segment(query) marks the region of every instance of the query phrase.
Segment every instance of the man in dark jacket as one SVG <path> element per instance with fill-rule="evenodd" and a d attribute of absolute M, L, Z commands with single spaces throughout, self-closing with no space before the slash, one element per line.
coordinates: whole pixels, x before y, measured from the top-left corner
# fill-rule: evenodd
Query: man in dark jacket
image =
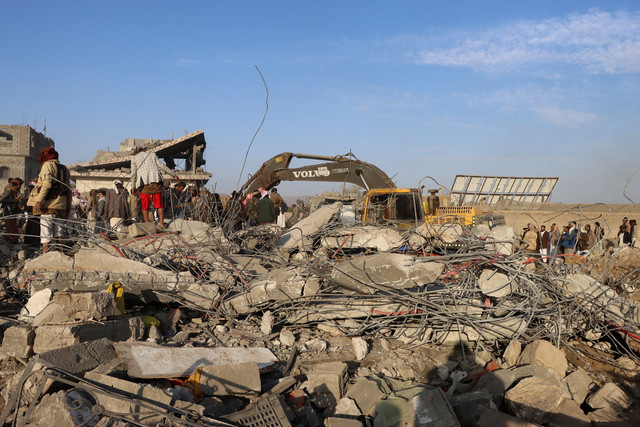
<path fill-rule="evenodd" d="M 257 209 L 257 224 L 264 224 L 275 223 L 277 218 L 277 213 L 273 202 L 269 196 L 268 192 L 265 191 L 262 196 L 262 198 L 258 201 L 256 211 Z"/>

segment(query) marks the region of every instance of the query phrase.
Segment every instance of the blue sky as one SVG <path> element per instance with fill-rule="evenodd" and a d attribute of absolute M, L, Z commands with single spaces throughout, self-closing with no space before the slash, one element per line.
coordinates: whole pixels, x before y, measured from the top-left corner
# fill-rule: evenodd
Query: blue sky
<path fill-rule="evenodd" d="M 284 151 L 328 155 L 352 152 L 362 160 L 376 164 L 403 187 L 414 187 L 427 175 L 450 187 L 456 174 L 560 177 L 551 201 L 625 203 L 624 191 L 635 202 L 640 202 L 640 161 L 640 1 L 370 1 L 171 1 L 75 1 L 55 2 L 2 0 L 0 35 L 2 49 L 0 123 L 30 125 L 41 131 L 46 117 L 47 134 L 55 140 L 63 162 L 90 161 L 98 148 L 115 150 L 125 138 L 169 138 L 203 128 L 207 142 L 206 169 L 215 175 L 209 183 L 221 192 L 230 192 L 269 157 Z M 334 184 L 312 185 L 309 192 L 302 183 L 282 183 L 280 193 L 300 195 L 335 188 Z M 240 176 L 244 155 L 265 111 L 266 90 L 255 66 L 263 73 L 269 92 L 267 117 L 250 150 L 245 169 Z M 430 188 L 436 185 L 427 179 L 422 182 Z"/>

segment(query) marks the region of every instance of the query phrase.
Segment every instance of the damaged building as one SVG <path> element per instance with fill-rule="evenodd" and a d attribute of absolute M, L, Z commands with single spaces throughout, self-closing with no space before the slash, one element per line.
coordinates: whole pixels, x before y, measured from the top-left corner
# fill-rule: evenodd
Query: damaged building
<path fill-rule="evenodd" d="M 191 185 L 198 187 L 206 185 L 212 174 L 201 168 L 205 165 L 204 154 L 206 143 L 203 130 L 198 130 L 176 139 L 165 140 L 159 139 L 142 139 L 128 138 L 121 143 L 118 151 L 105 151 L 99 150 L 93 161 L 68 165 L 71 172 L 71 178 L 80 192 L 87 193 L 92 189 L 103 188 L 110 188 L 114 180 L 121 180 L 127 187 L 131 177 L 130 164 L 132 156 L 132 152 L 135 147 L 143 147 L 154 152 L 170 169 L 174 170 L 179 180 Z"/>
<path fill-rule="evenodd" d="M 40 169 L 38 158 L 41 149 L 55 146 L 54 141 L 50 138 L 27 125 L 8 125 L 0 124 L 0 178 L 6 183 L 7 178 L 21 178 L 23 181 L 28 182 L 37 177 Z"/>

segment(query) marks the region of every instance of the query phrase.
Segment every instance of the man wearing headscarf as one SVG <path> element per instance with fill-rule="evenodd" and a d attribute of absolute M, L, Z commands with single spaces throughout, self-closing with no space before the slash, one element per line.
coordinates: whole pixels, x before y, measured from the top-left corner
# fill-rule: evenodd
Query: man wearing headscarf
<path fill-rule="evenodd" d="M 129 195 L 128 191 L 124 188 L 122 180 L 113 180 L 113 187 L 107 191 L 106 200 L 106 216 L 109 222 L 110 228 L 115 232 L 121 231 L 120 229 L 124 221 L 130 217 Z"/>
<path fill-rule="evenodd" d="M 52 147 L 41 149 L 39 157 L 41 168 L 36 185 L 30 194 L 27 205 L 32 206 L 34 215 L 40 215 L 40 237 L 43 253 L 49 250 L 52 239 L 56 239 L 60 245 L 61 243 L 63 221 L 68 217 L 70 211 L 72 198 L 70 183 L 70 174 L 68 169 L 58 161 L 58 152 Z"/>
<path fill-rule="evenodd" d="M 262 198 L 257 202 L 256 210 L 257 212 L 257 216 L 256 220 L 258 224 L 266 224 L 275 223 L 277 218 L 277 214 L 273 202 L 269 196 L 268 191 L 261 189 Z"/>
<path fill-rule="evenodd" d="M 163 177 L 161 172 L 171 175 L 176 181 L 178 178 L 167 166 L 162 163 L 153 151 L 145 151 L 141 147 L 137 147 L 133 150 L 131 162 L 131 188 L 139 189 L 141 194 L 141 205 L 144 222 L 149 222 L 149 210 L 151 202 L 158 213 L 160 225 L 164 227 L 164 220 L 165 208 L 163 198 Z"/>

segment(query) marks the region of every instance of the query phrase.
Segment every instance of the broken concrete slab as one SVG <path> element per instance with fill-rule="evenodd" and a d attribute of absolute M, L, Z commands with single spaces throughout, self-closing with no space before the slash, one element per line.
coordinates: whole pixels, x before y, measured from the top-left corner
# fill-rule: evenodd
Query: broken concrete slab
<path fill-rule="evenodd" d="M 21 358 L 28 358 L 33 354 L 34 348 L 35 331 L 31 326 L 25 325 L 14 325 L 5 330 L 2 342 L 2 346 L 0 349 L 0 353 L 10 356 Z"/>
<path fill-rule="evenodd" d="M 584 402 L 587 396 L 595 384 L 585 370 L 580 367 L 573 372 L 566 376 L 562 381 L 566 384 L 572 399 L 580 405 Z"/>
<path fill-rule="evenodd" d="M 107 338 L 86 342 L 41 353 L 36 356 L 36 360 L 44 365 L 62 368 L 66 371 L 76 375 L 82 375 L 87 372 L 112 361 L 118 357 L 113 346 L 113 342 Z"/>
<path fill-rule="evenodd" d="M 591 421 L 589 418 L 580 407 L 580 404 L 570 399 L 565 399 L 563 403 L 559 406 L 549 419 L 548 426 L 551 427 L 562 427 L 566 426 L 577 427 L 591 427 Z"/>
<path fill-rule="evenodd" d="M 475 426 L 477 419 L 483 408 L 488 408 L 497 409 L 492 396 L 487 390 L 481 390 L 447 397 L 459 422 L 462 427 L 468 427 Z"/>
<path fill-rule="evenodd" d="M 96 398 L 99 404 L 103 406 L 106 410 L 120 414 L 129 414 L 133 415 L 134 420 L 145 425 L 155 425 L 163 421 L 164 417 L 162 413 L 167 411 L 160 405 L 169 406 L 172 400 L 172 395 L 171 391 L 157 388 L 149 384 L 141 384 L 93 372 L 86 372 L 85 378 L 148 400 L 144 403 L 153 407 L 148 401 L 152 401 L 159 404 L 155 411 L 151 410 L 132 399 L 123 396 L 117 397 L 113 394 L 108 394 L 96 393 Z"/>
<path fill-rule="evenodd" d="M 320 244 L 322 247 L 333 250 L 344 250 L 365 249 L 386 252 L 404 246 L 404 240 L 401 234 L 397 230 L 390 228 L 383 228 L 371 226 L 359 226 L 361 227 L 343 228 L 322 237 Z"/>
<path fill-rule="evenodd" d="M 530 377 L 522 380 L 512 388 L 506 392 L 504 397 L 506 406 L 516 417 L 540 424 L 547 422 L 552 415 L 565 399 L 564 394 L 561 388 L 557 386 L 549 384 L 535 377 Z"/>
<path fill-rule="evenodd" d="M 57 304 L 53 303 L 49 303 L 44 309 L 33 318 L 31 322 L 34 327 L 37 327 L 41 325 L 55 323 L 62 323 L 71 321 L 72 319 L 69 318 L 61 307 Z"/>
<path fill-rule="evenodd" d="M 243 363 L 219 364 L 203 366 L 200 375 L 200 384 L 202 392 L 208 396 L 219 396 L 236 395 L 257 394 L 261 389 L 260 373 L 256 362 L 245 362 Z"/>
<path fill-rule="evenodd" d="M 92 427 L 97 425 L 101 417 L 93 413 L 93 399 L 87 391 L 79 389 L 74 389 L 67 391 L 59 391 L 53 394 L 45 394 L 35 408 L 28 421 L 28 425 L 36 427 L 61 426 L 79 426 L 77 425 Z"/>
<path fill-rule="evenodd" d="M 187 347 L 179 348 L 161 347 L 148 343 L 114 343 L 114 347 L 120 358 L 127 364 L 129 377 L 138 378 L 160 378 L 187 377 L 191 375 L 200 367 L 210 365 L 223 365 L 235 363 L 254 362 L 261 369 L 271 366 L 278 360 L 268 348 L 198 347 Z"/>
<path fill-rule="evenodd" d="M 528 364 L 548 367 L 554 370 L 558 375 L 560 379 L 564 378 L 567 370 L 568 364 L 567 360 L 562 350 L 558 349 L 549 342 L 544 340 L 536 340 L 525 347 L 518 360 L 518 365 L 526 365 Z"/>
<path fill-rule="evenodd" d="M 102 320 L 115 317 L 120 317 L 120 313 L 116 305 L 115 298 L 115 294 L 111 292 L 56 292 L 53 296 L 53 302 L 62 308 L 66 316 L 75 320 L 81 321 L 93 319 L 98 320 Z"/>
<path fill-rule="evenodd" d="M 632 397 L 630 396 L 619 387 L 611 382 L 606 383 L 594 393 L 586 399 L 586 403 L 593 409 L 606 409 L 611 410 L 617 413 L 620 413 L 629 408 L 633 403 Z"/>
<path fill-rule="evenodd" d="M 67 324 L 40 325 L 36 330 L 33 346 L 34 352 L 37 354 L 56 349 L 103 338 L 107 338 L 113 341 L 140 340 L 144 337 L 144 323 L 140 317 L 135 317 L 103 322 L 102 323 L 92 322 L 82 322 Z"/>
<path fill-rule="evenodd" d="M 190 245 L 210 245 L 229 246 L 230 243 L 225 236 L 223 229 L 220 227 L 216 227 L 206 223 L 198 221 L 179 219 L 173 219 L 168 225 L 167 230 L 179 234 L 179 239 L 184 242 Z"/>
<path fill-rule="evenodd" d="M 26 271 L 48 271 L 73 270 L 74 258 L 63 254 L 62 252 L 54 251 L 50 251 L 40 256 L 26 261 L 23 270 Z"/>
<path fill-rule="evenodd" d="M 224 307 L 234 313 L 244 314 L 252 311 L 253 307 L 268 301 L 287 301 L 304 295 L 306 296 L 315 294 L 319 288 L 319 278 L 315 277 L 309 277 L 309 274 L 297 268 L 284 268 L 282 269 L 275 269 L 264 278 L 252 281 L 248 292 L 227 299 L 224 303 Z"/>
<path fill-rule="evenodd" d="M 20 320 L 29 322 L 43 310 L 50 302 L 53 292 L 51 289 L 43 289 L 31 295 L 24 308 L 22 309 L 18 318 Z"/>
<path fill-rule="evenodd" d="M 515 288 L 514 284 L 511 278 L 507 275 L 491 269 L 484 269 L 478 279 L 477 285 L 483 294 L 490 297 L 500 298 L 511 294 Z"/>
<path fill-rule="evenodd" d="M 378 402 L 386 397 L 385 393 L 380 390 L 377 382 L 364 377 L 359 377 L 353 385 L 350 386 L 346 394 L 346 397 L 353 399 L 362 413 L 366 415 L 373 415 Z"/>
<path fill-rule="evenodd" d="M 134 238 L 139 237 L 156 234 L 158 231 L 158 229 L 154 222 L 141 222 L 139 223 L 134 223 L 129 225 L 127 230 L 130 237 Z"/>
<path fill-rule="evenodd" d="M 290 250 L 298 248 L 304 250 L 306 245 L 304 245 L 305 237 L 317 233 L 320 228 L 328 223 L 331 219 L 339 213 L 342 205 L 339 201 L 329 205 L 323 206 L 298 222 L 278 239 L 276 246 L 284 250 Z"/>
<path fill-rule="evenodd" d="M 407 405 L 411 413 L 410 417 L 413 421 L 413 425 L 430 425 L 442 427 L 460 427 L 460 424 L 451 405 L 443 392 L 440 388 L 434 388 L 423 391 L 409 400 Z"/>
<path fill-rule="evenodd" d="M 517 362 L 522 350 L 522 343 L 518 340 L 511 340 L 507 346 L 503 353 L 503 367 L 513 367 L 517 365 Z"/>
<path fill-rule="evenodd" d="M 438 278 L 444 269 L 444 264 L 430 261 L 409 255 L 390 253 L 381 253 L 372 255 L 364 256 L 337 263 L 334 267 L 331 276 L 332 280 L 350 290 L 363 294 L 371 294 L 377 292 L 376 288 L 369 285 L 380 285 L 403 289 L 430 284 Z"/>

